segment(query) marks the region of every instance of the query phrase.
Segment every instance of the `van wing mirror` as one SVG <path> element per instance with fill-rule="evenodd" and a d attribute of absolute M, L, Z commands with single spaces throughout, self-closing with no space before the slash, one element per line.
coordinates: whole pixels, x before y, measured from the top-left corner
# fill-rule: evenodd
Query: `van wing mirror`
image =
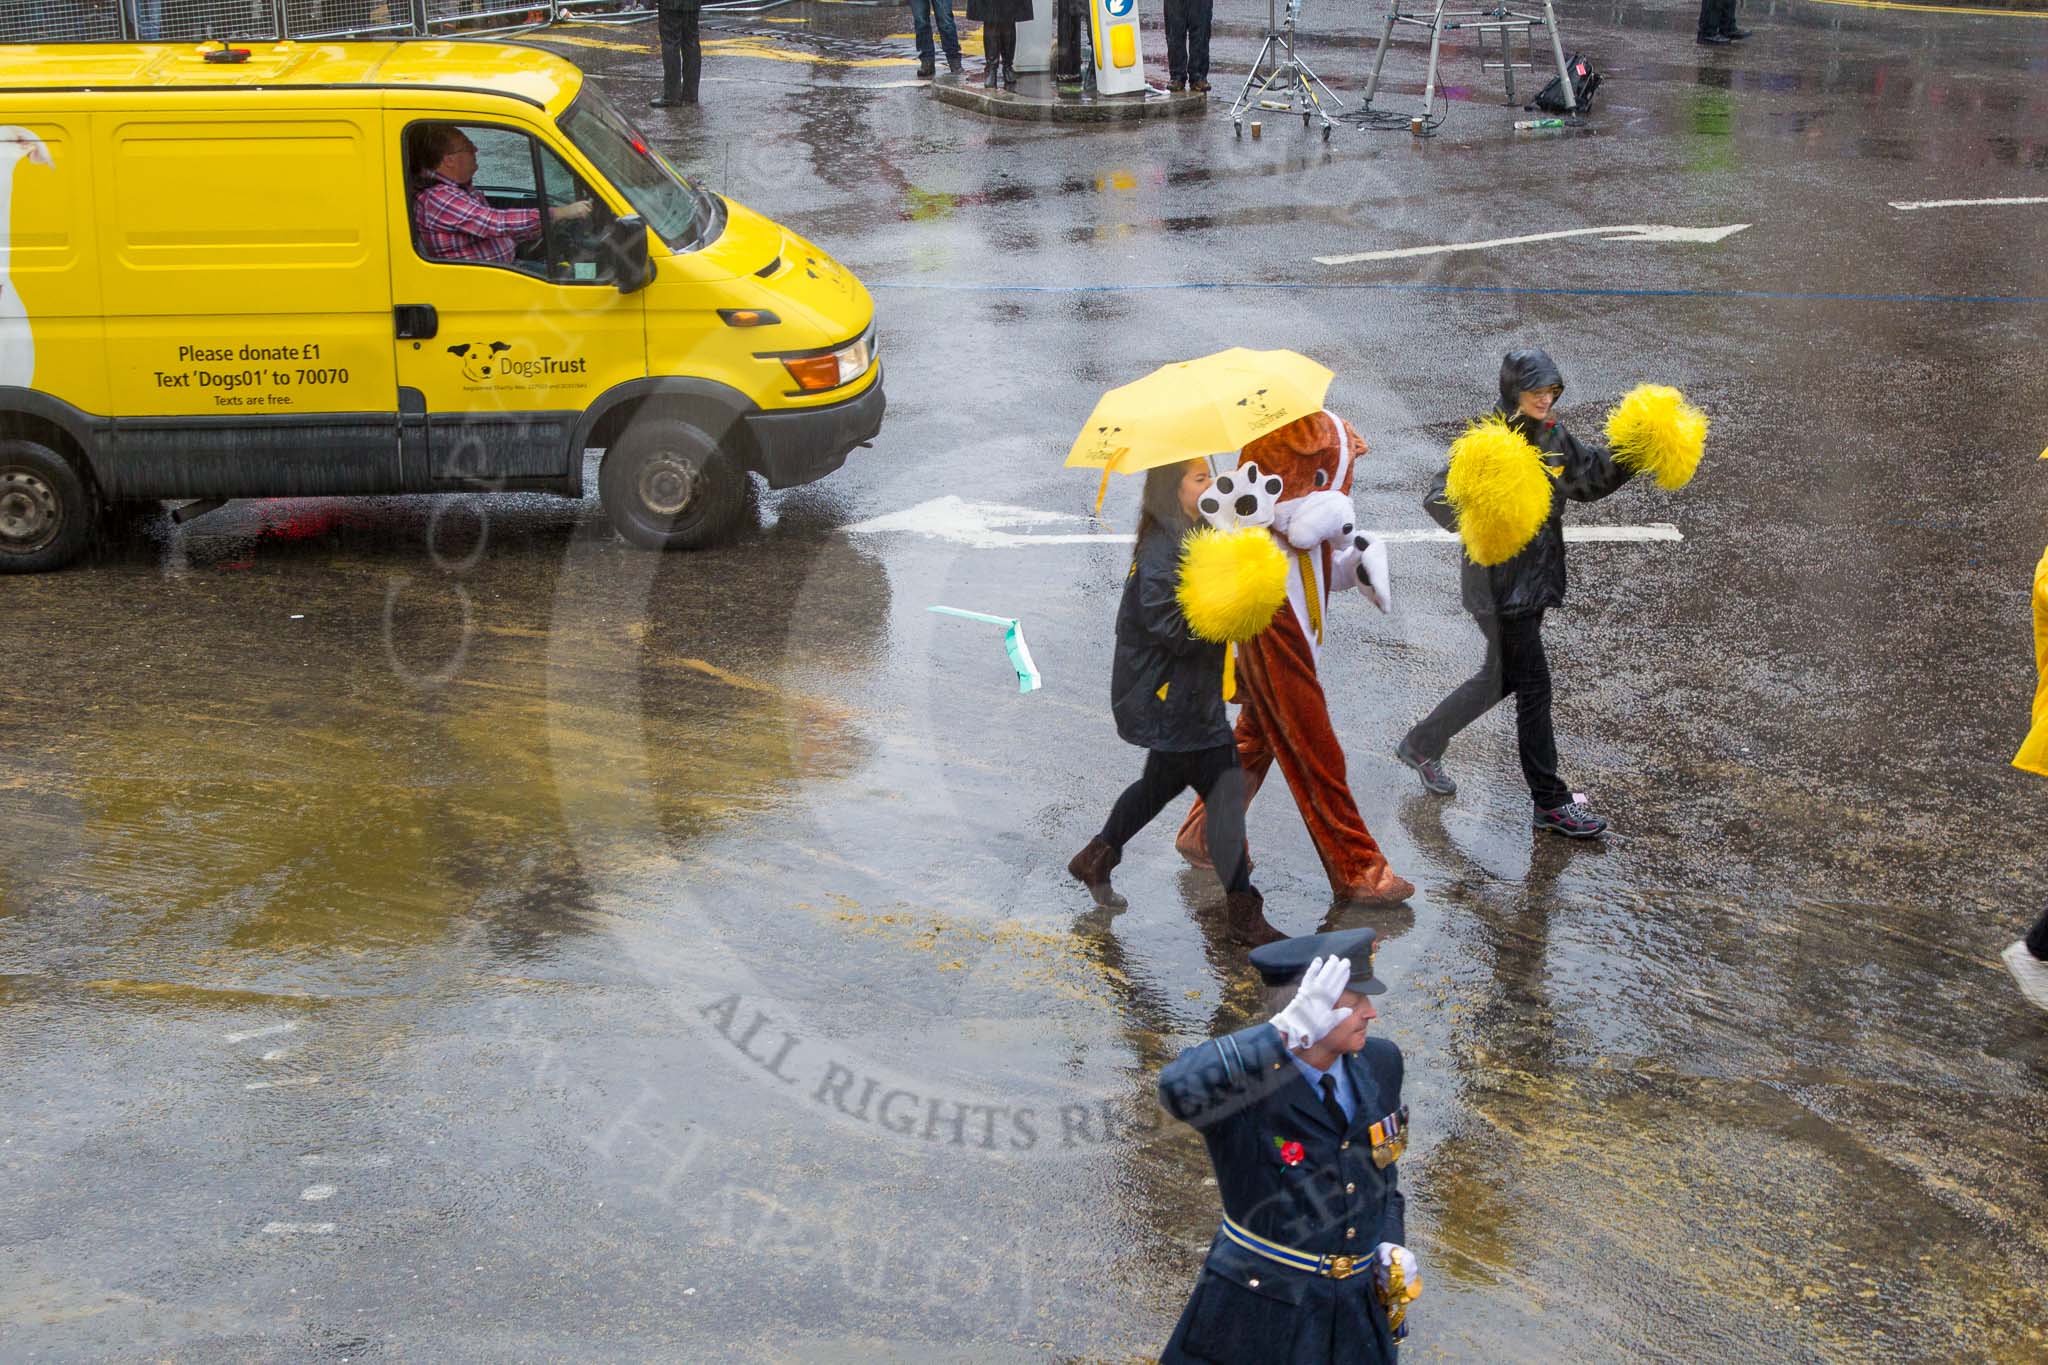
<path fill-rule="evenodd" d="M 600 244 L 600 261 L 607 274 L 622 294 L 630 294 L 646 287 L 652 280 L 653 272 L 649 252 L 645 219 L 638 215 L 625 215 L 613 219 L 605 229 Z"/>

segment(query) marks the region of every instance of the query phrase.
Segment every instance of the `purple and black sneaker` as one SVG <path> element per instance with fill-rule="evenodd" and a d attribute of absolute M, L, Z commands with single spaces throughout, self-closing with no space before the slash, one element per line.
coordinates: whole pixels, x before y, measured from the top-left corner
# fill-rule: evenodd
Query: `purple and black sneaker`
<path fill-rule="evenodd" d="M 1555 808 L 1537 809 L 1532 824 L 1537 831 L 1545 830 L 1571 838 L 1585 839 L 1599 837 L 1608 830 L 1608 821 L 1592 812 L 1579 802 L 1574 801 Z"/>

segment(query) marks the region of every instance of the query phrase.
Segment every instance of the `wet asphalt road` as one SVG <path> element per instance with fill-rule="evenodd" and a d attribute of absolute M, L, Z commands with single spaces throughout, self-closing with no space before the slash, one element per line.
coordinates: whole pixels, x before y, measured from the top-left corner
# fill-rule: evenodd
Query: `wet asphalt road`
<path fill-rule="evenodd" d="M 1160 1063 L 1257 1007 L 1211 880 L 1180 868 L 1164 820 L 1126 856 L 1122 915 L 1094 913 L 1062 868 L 1138 765 L 1106 715 L 1111 624 L 1126 551 L 1109 541 L 987 546 L 856 525 L 944 496 L 1072 516 L 1010 533 L 1081 535 L 1093 482 L 1058 465 L 1096 393 L 1167 361 L 1233 344 L 1298 347 L 1338 371 L 1330 399 L 1373 443 L 1356 488 L 1367 525 L 1422 527 L 1419 493 L 1511 344 L 1547 345 L 1572 381 L 1560 414 L 1585 426 L 1635 381 L 1678 383 L 1716 419 L 1707 465 L 1682 495 L 1632 485 L 1579 523 L 1676 522 L 1684 542 L 1576 547 L 1572 604 L 1550 626 L 1566 772 L 1622 832 L 1593 848 L 1531 837 L 1505 712 L 1454 745 L 1455 800 L 1428 799 L 1388 750 L 1479 657 L 1447 547 L 1397 546 L 1395 613 L 1340 603 L 1324 674 L 1365 818 L 1420 894 L 1393 914 L 1336 907 L 1279 782 L 1253 808 L 1258 880 L 1282 929 L 1371 922 L 1384 933 L 1382 1027 L 1408 1054 L 1410 1235 L 1427 1277 L 1409 1359 L 2041 1359 L 2048 1250 L 2048 1037 L 1994 961 L 2046 896 L 2041 783 L 2008 768 L 2033 687 L 2025 586 L 2045 535 L 2042 396 L 2048 206 L 1896 212 L 1890 201 L 2048 194 L 2048 22 L 1788 4 L 1746 9 L 1756 37 L 1736 51 L 1696 48 L 1685 5 L 1566 7 L 1566 37 L 1609 73 L 1589 131 L 1520 139 L 1468 46 L 1449 48 L 1450 115 L 1434 140 L 1342 128 L 1327 146 L 1281 119 L 1240 143 L 1224 117 L 1081 133 L 982 122 L 910 89 L 906 11 L 823 5 L 711 22 L 703 111 L 647 121 L 681 166 L 829 247 L 869 282 L 881 310 L 891 409 L 882 439 L 821 485 L 763 498 L 748 536 L 714 553 L 650 557 L 611 537 L 596 504 L 521 497 L 243 503 L 179 529 L 154 516 L 73 572 L 0 582 L 9 651 L 0 696 L 0 1357 L 11 1359 L 1128 1360 L 1163 1343 L 1215 1224 L 1202 1147 L 1149 1100 Z M 1715 245 L 1577 240 L 1328 268 L 1312 256 L 1641 223 L 1749 228 Z M 578 30 L 562 48 L 632 98 L 654 89 L 646 28 Z M 1363 86 L 1368 13 L 1310 4 L 1311 59 L 1344 94 Z M 995 635 L 924 611 L 935 602 L 1024 617 L 1046 689 L 1020 698 Z M 1218 95 L 1251 58 L 1261 12 L 1219 5 Z M 1420 49 L 1390 58 L 1394 108 L 1417 99 Z"/>

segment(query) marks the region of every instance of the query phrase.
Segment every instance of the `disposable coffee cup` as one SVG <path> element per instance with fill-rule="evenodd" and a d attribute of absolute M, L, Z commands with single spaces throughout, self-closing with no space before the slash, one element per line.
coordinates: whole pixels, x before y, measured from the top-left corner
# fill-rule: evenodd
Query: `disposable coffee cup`
<path fill-rule="evenodd" d="M 1424 130 L 1424 121 L 1423 117 L 1418 115 L 1411 118 L 1410 129 L 1412 135 L 1419 136 L 1423 134 Z"/>
<path fill-rule="evenodd" d="M 1254 140 L 1260 140 L 1262 131 L 1262 123 L 1258 121 L 1252 121 L 1250 124 L 1251 133 Z"/>

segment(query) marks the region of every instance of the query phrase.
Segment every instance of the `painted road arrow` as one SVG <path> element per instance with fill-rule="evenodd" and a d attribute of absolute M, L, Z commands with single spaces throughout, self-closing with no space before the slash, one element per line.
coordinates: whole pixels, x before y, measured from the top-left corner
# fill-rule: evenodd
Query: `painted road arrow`
<path fill-rule="evenodd" d="M 2004 198 L 1950 199 L 1946 200 L 1891 202 L 1890 207 L 1900 211 L 1911 211 L 1963 207 L 2034 205 L 2048 204 L 2048 197 L 2006 197 Z"/>
<path fill-rule="evenodd" d="M 1666 225 L 1621 225 L 1563 230 L 1483 241 L 1445 244 L 1316 257 L 1316 263 L 1333 266 L 1370 261 L 1398 259 L 1448 253 L 1487 250 L 1517 245 L 1584 236 L 1597 236 L 1609 241 L 1715 243 L 1746 229 L 1749 224 L 1734 224 L 1715 227 L 1691 228 Z"/>
<path fill-rule="evenodd" d="M 1132 534 L 1111 532 L 1063 533 L 1013 531 L 1010 527 L 1046 527 L 1088 522 L 1086 517 L 997 504 L 969 503 L 955 495 L 947 495 L 844 528 L 848 534 L 908 533 L 939 539 L 979 549 L 1094 543 L 1129 544 Z M 1674 524 L 1656 523 L 1637 526 L 1572 526 L 1564 528 L 1565 540 L 1576 543 L 1677 542 L 1684 538 Z M 1454 533 L 1432 527 L 1368 532 L 1388 543 L 1455 543 Z"/>

